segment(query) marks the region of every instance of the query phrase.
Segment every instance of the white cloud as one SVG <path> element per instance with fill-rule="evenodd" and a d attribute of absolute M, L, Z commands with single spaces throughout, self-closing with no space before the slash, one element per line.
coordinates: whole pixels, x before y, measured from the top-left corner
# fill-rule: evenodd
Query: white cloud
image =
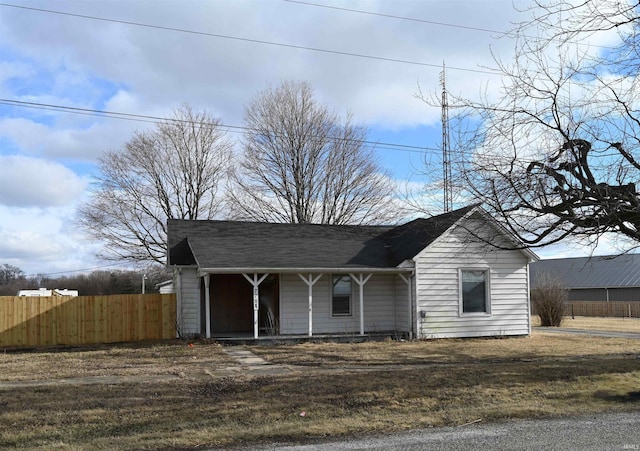
<path fill-rule="evenodd" d="M 207 36 L 10 9 L 4 10 L 6 42 L 52 71 L 69 73 L 59 79 L 83 86 L 86 80 L 97 77 L 125 86 L 141 100 L 140 108 L 148 109 L 187 102 L 217 110 L 227 123 L 240 123 L 243 108 L 255 93 L 284 79 L 308 80 L 315 86 L 324 100 L 341 111 L 350 110 L 360 119 L 394 127 L 437 121 L 437 115 L 425 114 L 413 97 L 419 80 L 426 89 L 437 88 L 439 68 L 444 59 L 449 66 L 477 69 L 491 61 L 489 45 L 497 52 L 510 48 L 509 40 L 494 41 L 490 33 L 274 1 L 193 3 L 177 8 L 174 2 L 130 2 L 124 10 L 121 2 L 99 1 L 100 14 L 96 14 L 96 2 L 58 1 L 55 9 L 77 13 L 211 33 L 218 36 Z M 393 2 L 355 2 L 353 8 L 419 19 L 467 24 L 496 29 L 507 29 L 514 14 L 510 1 L 494 2 Z M 436 65 L 405 64 L 222 38 L 229 36 Z M 481 77 L 478 73 L 449 70 L 454 91 L 470 85 L 476 90 Z"/>
<path fill-rule="evenodd" d="M 0 205 L 12 207 L 38 207 L 63 206 L 74 202 L 81 196 L 87 185 L 88 181 L 78 176 L 72 171 L 59 163 L 35 158 L 20 156 L 0 156 Z"/>
<path fill-rule="evenodd" d="M 8 263 L 17 266 L 30 275 L 67 271 L 73 271 L 98 266 L 105 263 L 98 261 L 95 256 L 99 248 L 98 243 L 88 242 L 74 224 L 75 206 L 39 208 L 15 208 L 0 205 L 0 264 Z"/>
<path fill-rule="evenodd" d="M 32 65 L 25 63 L 20 62 L 16 62 L 0 61 L 0 87 L 9 80 L 15 78 L 22 78 L 26 76 L 30 76 L 34 75 L 34 69 Z"/>
<path fill-rule="evenodd" d="M 55 125 L 46 125 L 27 118 L 6 118 L 0 120 L 0 135 L 16 144 L 23 154 L 51 159 L 72 159 L 76 161 L 84 161 L 95 162 L 105 151 L 119 148 L 131 135 L 138 123 L 105 119 L 96 119 L 94 123 L 88 125 L 82 122 L 84 118 L 61 126 Z M 149 124 L 141 124 L 145 126 Z"/>

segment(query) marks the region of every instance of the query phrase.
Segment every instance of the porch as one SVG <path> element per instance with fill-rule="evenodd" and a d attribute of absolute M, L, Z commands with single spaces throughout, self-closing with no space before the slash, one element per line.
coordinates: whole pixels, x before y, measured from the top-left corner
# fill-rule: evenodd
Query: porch
<path fill-rule="evenodd" d="M 274 271 L 254 272 L 198 272 L 200 291 L 200 336 L 230 343 L 245 343 L 251 340 L 262 342 L 284 342 L 316 340 L 341 341 L 353 341 L 357 336 L 361 339 L 383 339 L 387 337 L 413 337 L 414 308 L 411 269 L 371 270 L 367 272 L 347 272 L 344 268 L 320 272 Z"/>

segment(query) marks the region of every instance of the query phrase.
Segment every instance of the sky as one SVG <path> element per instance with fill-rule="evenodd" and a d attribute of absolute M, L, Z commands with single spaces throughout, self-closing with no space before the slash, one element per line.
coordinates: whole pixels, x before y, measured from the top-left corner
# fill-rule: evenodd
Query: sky
<path fill-rule="evenodd" d="M 152 123 L 88 114 L 85 110 L 167 117 L 183 103 L 209 111 L 230 126 L 242 125 L 244 109 L 260 91 L 286 80 L 307 81 L 312 85 L 319 101 L 341 115 L 351 113 L 356 121 L 370 128 L 370 140 L 378 142 L 377 157 L 399 185 L 424 183 L 423 160 L 438 161 L 441 136 L 441 110 L 418 99 L 418 92 L 438 95 L 443 62 L 446 66 L 446 82 L 449 92 L 473 98 L 495 80 L 493 54 L 507 60 L 513 53 L 513 40 L 500 34 L 529 16 L 514 9 L 512 0 L 403 0 L 389 1 L 185 0 L 106 0 L 8 1 L 0 7 L 0 251 L 0 262 L 18 266 L 29 275 L 46 274 L 66 275 L 114 264 L 95 258 L 101 244 L 89 241 L 75 223 L 76 207 L 87 200 L 88 189 L 97 170 L 97 160 L 104 152 L 121 148 L 134 132 L 153 128 Z M 567 244 L 537 251 L 542 257 L 566 257 L 608 253 L 611 249 L 606 241 L 595 250 Z M 530 0 L 515 0 L 516 7 L 525 8 Z"/>

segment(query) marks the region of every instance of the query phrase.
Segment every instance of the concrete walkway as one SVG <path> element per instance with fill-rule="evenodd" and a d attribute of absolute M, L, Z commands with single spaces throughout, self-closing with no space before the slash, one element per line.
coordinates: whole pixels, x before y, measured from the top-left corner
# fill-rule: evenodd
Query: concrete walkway
<path fill-rule="evenodd" d="M 640 339 L 640 330 L 638 333 L 628 332 L 602 331 L 593 330 L 571 329 L 567 328 L 545 327 L 534 327 L 533 329 L 541 332 L 545 332 L 562 334 L 585 335 L 589 336 L 606 337 L 617 338 Z"/>
<path fill-rule="evenodd" d="M 230 348 L 222 348 L 222 351 L 242 365 L 253 367 L 257 366 L 268 365 L 268 362 L 250 351 L 241 347 L 234 347 Z"/>
<path fill-rule="evenodd" d="M 223 352 L 238 362 L 245 371 L 253 375 L 281 375 L 291 373 L 292 369 L 287 366 L 270 364 L 270 363 L 243 347 L 238 346 L 236 347 L 222 348 Z"/>

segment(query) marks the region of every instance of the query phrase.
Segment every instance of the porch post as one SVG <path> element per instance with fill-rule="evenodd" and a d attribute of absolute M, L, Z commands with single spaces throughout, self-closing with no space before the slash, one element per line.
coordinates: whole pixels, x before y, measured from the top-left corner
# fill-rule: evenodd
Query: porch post
<path fill-rule="evenodd" d="M 176 312 L 176 338 L 180 338 L 183 334 L 182 313 L 182 268 L 178 268 L 174 270 L 174 274 L 176 286 L 175 288 L 176 294 L 176 301 L 177 305 Z"/>
<path fill-rule="evenodd" d="M 363 274 L 359 274 L 357 278 L 354 274 L 349 274 L 352 278 L 359 286 L 359 293 L 360 327 L 360 335 L 364 335 L 364 313 L 363 290 L 364 286 L 372 275 L 371 273 L 365 277 Z"/>
<path fill-rule="evenodd" d="M 211 338 L 211 331 L 210 310 L 211 312 L 210 305 L 210 274 L 206 273 L 204 277 L 205 295 L 205 334 L 206 338 Z"/>
<path fill-rule="evenodd" d="M 404 274 L 398 274 L 407 285 L 408 314 L 408 328 L 409 338 L 413 340 L 413 313 L 412 296 L 412 292 L 411 281 L 412 277 L 410 274 L 407 278 Z"/>
<path fill-rule="evenodd" d="M 312 311 L 313 285 L 323 276 L 320 273 L 317 277 L 313 278 L 313 275 L 309 272 L 308 279 L 301 274 L 298 274 L 299 278 L 303 280 L 308 287 L 308 336 L 311 337 L 312 335 Z"/>
<path fill-rule="evenodd" d="M 269 273 L 265 273 L 262 277 L 258 279 L 258 274 L 256 273 L 253 274 L 253 278 L 249 277 L 250 276 L 244 273 L 242 274 L 248 282 L 253 286 L 253 300 L 254 322 L 254 338 L 257 339 L 259 326 L 258 328 L 259 298 L 259 285 L 265 280 Z"/>

